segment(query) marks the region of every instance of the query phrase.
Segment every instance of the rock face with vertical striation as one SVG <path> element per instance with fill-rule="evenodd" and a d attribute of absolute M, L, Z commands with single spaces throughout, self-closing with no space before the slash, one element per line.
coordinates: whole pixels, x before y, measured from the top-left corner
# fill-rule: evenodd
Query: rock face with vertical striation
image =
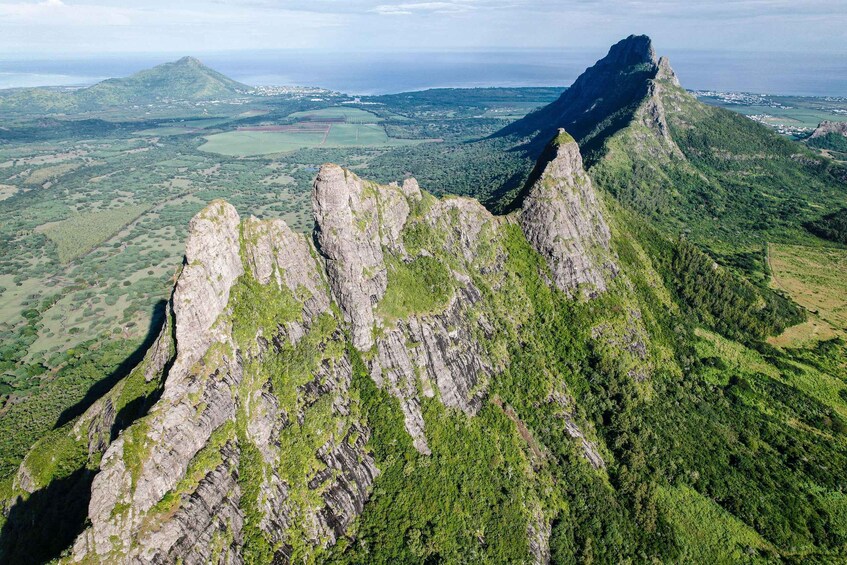
<path fill-rule="evenodd" d="M 533 314 L 502 299 L 501 292 L 526 293 L 509 264 L 508 238 L 524 238 L 546 262 L 553 285 L 571 296 L 601 292 L 616 271 L 609 247 L 609 230 L 575 144 L 562 133 L 551 160 L 539 165 L 540 177 L 527 195 L 521 213 L 497 218 L 475 200 L 451 197 L 439 200 L 421 190 L 414 178 L 387 187 L 371 183 L 336 165 L 324 165 L 316 177 L 312 198 L 316 224 L 313 241 L 293 232 L 280 220 L 239 219 L 234 207 L 216 200 L 191 221 L 184 269 L 177 281 L 165 327 L 134 376 L 158 391 L 143 417 L 113 437 L 120 389 L 109 395 L 82 419 L 75 433 L 89 443 L 89 453 L 104 453 L 92 487 L 88 526 L 74 544 L 70 562 L 167 563 L 237 563 L 245 559 L 244 548 L 266 560 L 284 564 L 314 558 L 349 536 L 381 472 L 371 450 L 372 429 L 361 408 L 361 392 L 353 392 L 353 374 L 358 361 L 376 385 L 396 399 L 405 429 L 421 457 L 431 455 L 424 408 L 433 401 L 470 419 L 484 409 L 491 387 L 510 365 L 510 341 Z M 549 519 L 538 506 L 525 528 L 536 563 L 548 559 Z M 564 431 L 596 469 L 604 465 L 594 442 L 569 411 Z M 35 488 L 31 474 L 22 466 L 18 488 Z M 532 461 L 543 461 L 539 446 L 531 439 Z"/>
<path fill-rule="evenodd" d="M 555 284 L 566 293 L 575 294 L 581 288 L 584 295 L 590 296 L 607 289 L 607 279 L 615 277 L 617 269 L 612 259 L 609 244 L 611 235 L 590 179 L 583 169 L 579 148 L 571 136 L 561 129 L 547 152 L 552 157 L 548 162 L 540 161 L 538 167 L 539 175 L 525 197 L 520 215 L 521 226 L 529 242 L 546 259 L 552 273 Z"/>
<path fill-rule="evenodd" d="M 353 174 L 335 165 L 325 165 L 320 169 L 315 182 L 312 200 L 316 223 L 316 240 L 326 261 L 326 269 L 333 295 L 351 328 L 354 344 L 358 349 L 367 350 L 372 346 L 375 321 L 372 308 L 383 296 L 387 282 L 381 242 L 382 236 L 376 191 L 372 187 Z M 391 217 L 395 225 L 400 218 Z"/>
<path fill-rule="evenodd" d="M 241 563 L 245 539 L 264 539 L 272 558 L 282 564 L 299 555 L 294 547 L 326 548 L 344 534 L 367 500 L 372 482 L 379 473 L 366 447 L 371 432 L 359 419 L 357 406 L 349 393 L 352 367 L 340 344 L 345 339 L 330 308 L 331 299 L 325 276 L 310 242 L 280 221 L 261 221 L 251 217 L 241 223 L 233 207 L 214 201 L 191 221 L 185 265 L 172 298 L 174 349 L 169 322 L 140 367 L 139 378 L 164 380 L 163 392 L 148 414 L 127 428 L 106 449 L 91 491 L 88 528 L 76 539 L 70 562 L 169 563 Z M 84 421 L 96 449 L 103 441 L 101 418 L 114 414 L 110 396 Z M 295 455 L 300 461 L 311 461 L 306 468 L 290 468 L 291 437 L 309 433 L 316 446 Z M 265 367 L 281 364 L 288 368 L 284 375 Z M 317 498 L 302 496 L 312 490 Z"/>
<path fill-rule="evenodd" d="M 168 386 L 175 386 L 178 381 L 205 352 L 211 343 L 220 339 L 222 334 L 215 334 L 213 326 L 228 303 L 230 290 L 234 282 L 244 271 L 239 253 L 239 217 L 234 207 L 223 201 L 214 201 L 190 221 L 186 245 L 185 266 L 176 285 L 173 298 L 173 311 L 179 322 L 176 326 L 175 338 L 178 345 L 177 357 L 172 372 L 174 377 L 169 379 Z"/>
<path fill-rule="evenodd" d="M 313 195 L 316 223 L 316 240 L 326 263 L 333 294 L 351 324 L 355 346 L 362 352 L 375 351 L 368 364 L 373 379 L 401 401 L 407 431 L 413 436 L 415 447 L 422 453 L 429 453 L 420 405 L 419 384 L 425 397 L 438 395 L 444 404 L 472 415 L 478 410 L 485 395 L 487 381 L 503 365 L 485 353 L 473 337 L 477 331 L 485 332 L 485 317 L 469 322 L 469 313 L 481 299 L 480 292 L 466 273 L 474 271 L 482 228 L 493 230 L 501 223 L 476 201 L 462 198 L 452 198 L 436 201 L 429 196 L 426 204 L 416 180 L 408 178 L 401 186 L 378 186 L 361 180 L 357 176 L 334 165 L 325 165 L 317 175 Z M 395 274 L 405 272 L 408 267 L 433 258 L 431 249 L 417 249 L 416 241 L 407 246 L 403 238 L 408 229 L 437 234 L 443 247 L 460 262 L 449 267 L 436 261 L 443 269 L 449 290 L 436 308 L 410 312 L 411 316 L 395 319 L 382 305 Z"/>

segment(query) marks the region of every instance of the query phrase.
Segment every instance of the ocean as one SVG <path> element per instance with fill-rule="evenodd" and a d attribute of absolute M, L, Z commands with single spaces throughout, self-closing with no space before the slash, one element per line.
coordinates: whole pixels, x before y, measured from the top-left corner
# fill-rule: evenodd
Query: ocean
<path fill-rule="evenodd" d="M 252 85 L 287 85 L 318 86 L 355 95 L 392 93 L 438 87 L 527 86 L 564 86 L 570 84 L 582 71 L 604 55 L 605 50 L 544 50 L 383 53 L 325 53 L 310 51 L 275 51 L 201 54 L 197 57 L 211 67 L 239 81 Z M 689 89 L 731 91 L 804 96 L 847 96 L 847 56 L 821 54 L 717 52 L 713 51 L 671 50 L 666 53 L 683 84 Z M 0 88 L 55 85 L 87 85 L 109 77 L 126 76 L 136 71 L 179 58 L 182 54 L 51 59 L 0 59 Z"/>

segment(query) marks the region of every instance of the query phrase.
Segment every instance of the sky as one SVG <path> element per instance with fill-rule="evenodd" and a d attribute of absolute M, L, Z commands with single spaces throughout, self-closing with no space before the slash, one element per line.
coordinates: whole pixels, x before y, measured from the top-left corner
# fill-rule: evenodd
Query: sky
<path fill-rule="evenodd" d="M 657 48 L 770 52 L 824 52 L 847 55 L 847 0 L 407 0 L 393 3 L 386 0 L 131 0 L 0 0 L 0 57 L 45 56 L 60 58 L 94 54 L 144 53 L 209 53 L 227 51 L 302 49 L 336 52 L 545 49 L 589 48 L 606 46 L 632 33 L 650 34 Z"/>

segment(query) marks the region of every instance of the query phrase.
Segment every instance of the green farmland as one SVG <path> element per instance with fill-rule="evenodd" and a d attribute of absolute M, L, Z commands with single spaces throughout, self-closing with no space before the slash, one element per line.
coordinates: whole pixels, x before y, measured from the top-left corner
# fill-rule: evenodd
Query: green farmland
<path fill-rule="evenodd" d="M 213 135 L 206 137 L 206 143 L 200 146 L 201 151 L 229 156 L 248 156 L 290 152 L 307 148 L 390 147 L 422 143 L 427 140 L 396 139 L 388 137 L 382 125 L 376 124 L 342 123 L 332 123 L 327 125 L 325 130 L 259 131 L 251 131 L 237 130 Z"/>

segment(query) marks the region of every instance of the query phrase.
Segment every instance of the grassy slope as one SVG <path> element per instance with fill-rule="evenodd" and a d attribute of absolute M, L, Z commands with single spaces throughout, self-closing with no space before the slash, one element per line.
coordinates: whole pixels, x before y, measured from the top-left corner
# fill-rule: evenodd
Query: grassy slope
<path fill-rule="evenodd" d="M 203 65 L 195 59 L 186 57 L 177 61 L 163 64 L 150 69 L 143 70 L 129 77 L 108 79 L 87 88 L 71 91 L 43 88 L 12 89 L 0 92 L 0 112 L 30 114 L 84 112 L 118 106 L 156 103 L 165 100 L 186 100 L 190 101 L 225 100 L 240 96 L 249 91 L 250 87 L 237 82 Z"/>
<path fill-rule="evenodd" d="M 831 162 L 736 113 L 702 104 L 681 89 L 665 83 L 661 100 L 665 108 L 672 138 L 681 151 L 681 155 L 672 153 L 662 146 L 654 131 L 638 120 L 607 141 L 605 157 L 590 171 L 600 184 L 622 201 L 673 233 L 682 233 L 720 253 L 762 248 L 766 241 L 817 242 L 801 225 L 843 205 L 847 192 L 844 171 Z"/>

